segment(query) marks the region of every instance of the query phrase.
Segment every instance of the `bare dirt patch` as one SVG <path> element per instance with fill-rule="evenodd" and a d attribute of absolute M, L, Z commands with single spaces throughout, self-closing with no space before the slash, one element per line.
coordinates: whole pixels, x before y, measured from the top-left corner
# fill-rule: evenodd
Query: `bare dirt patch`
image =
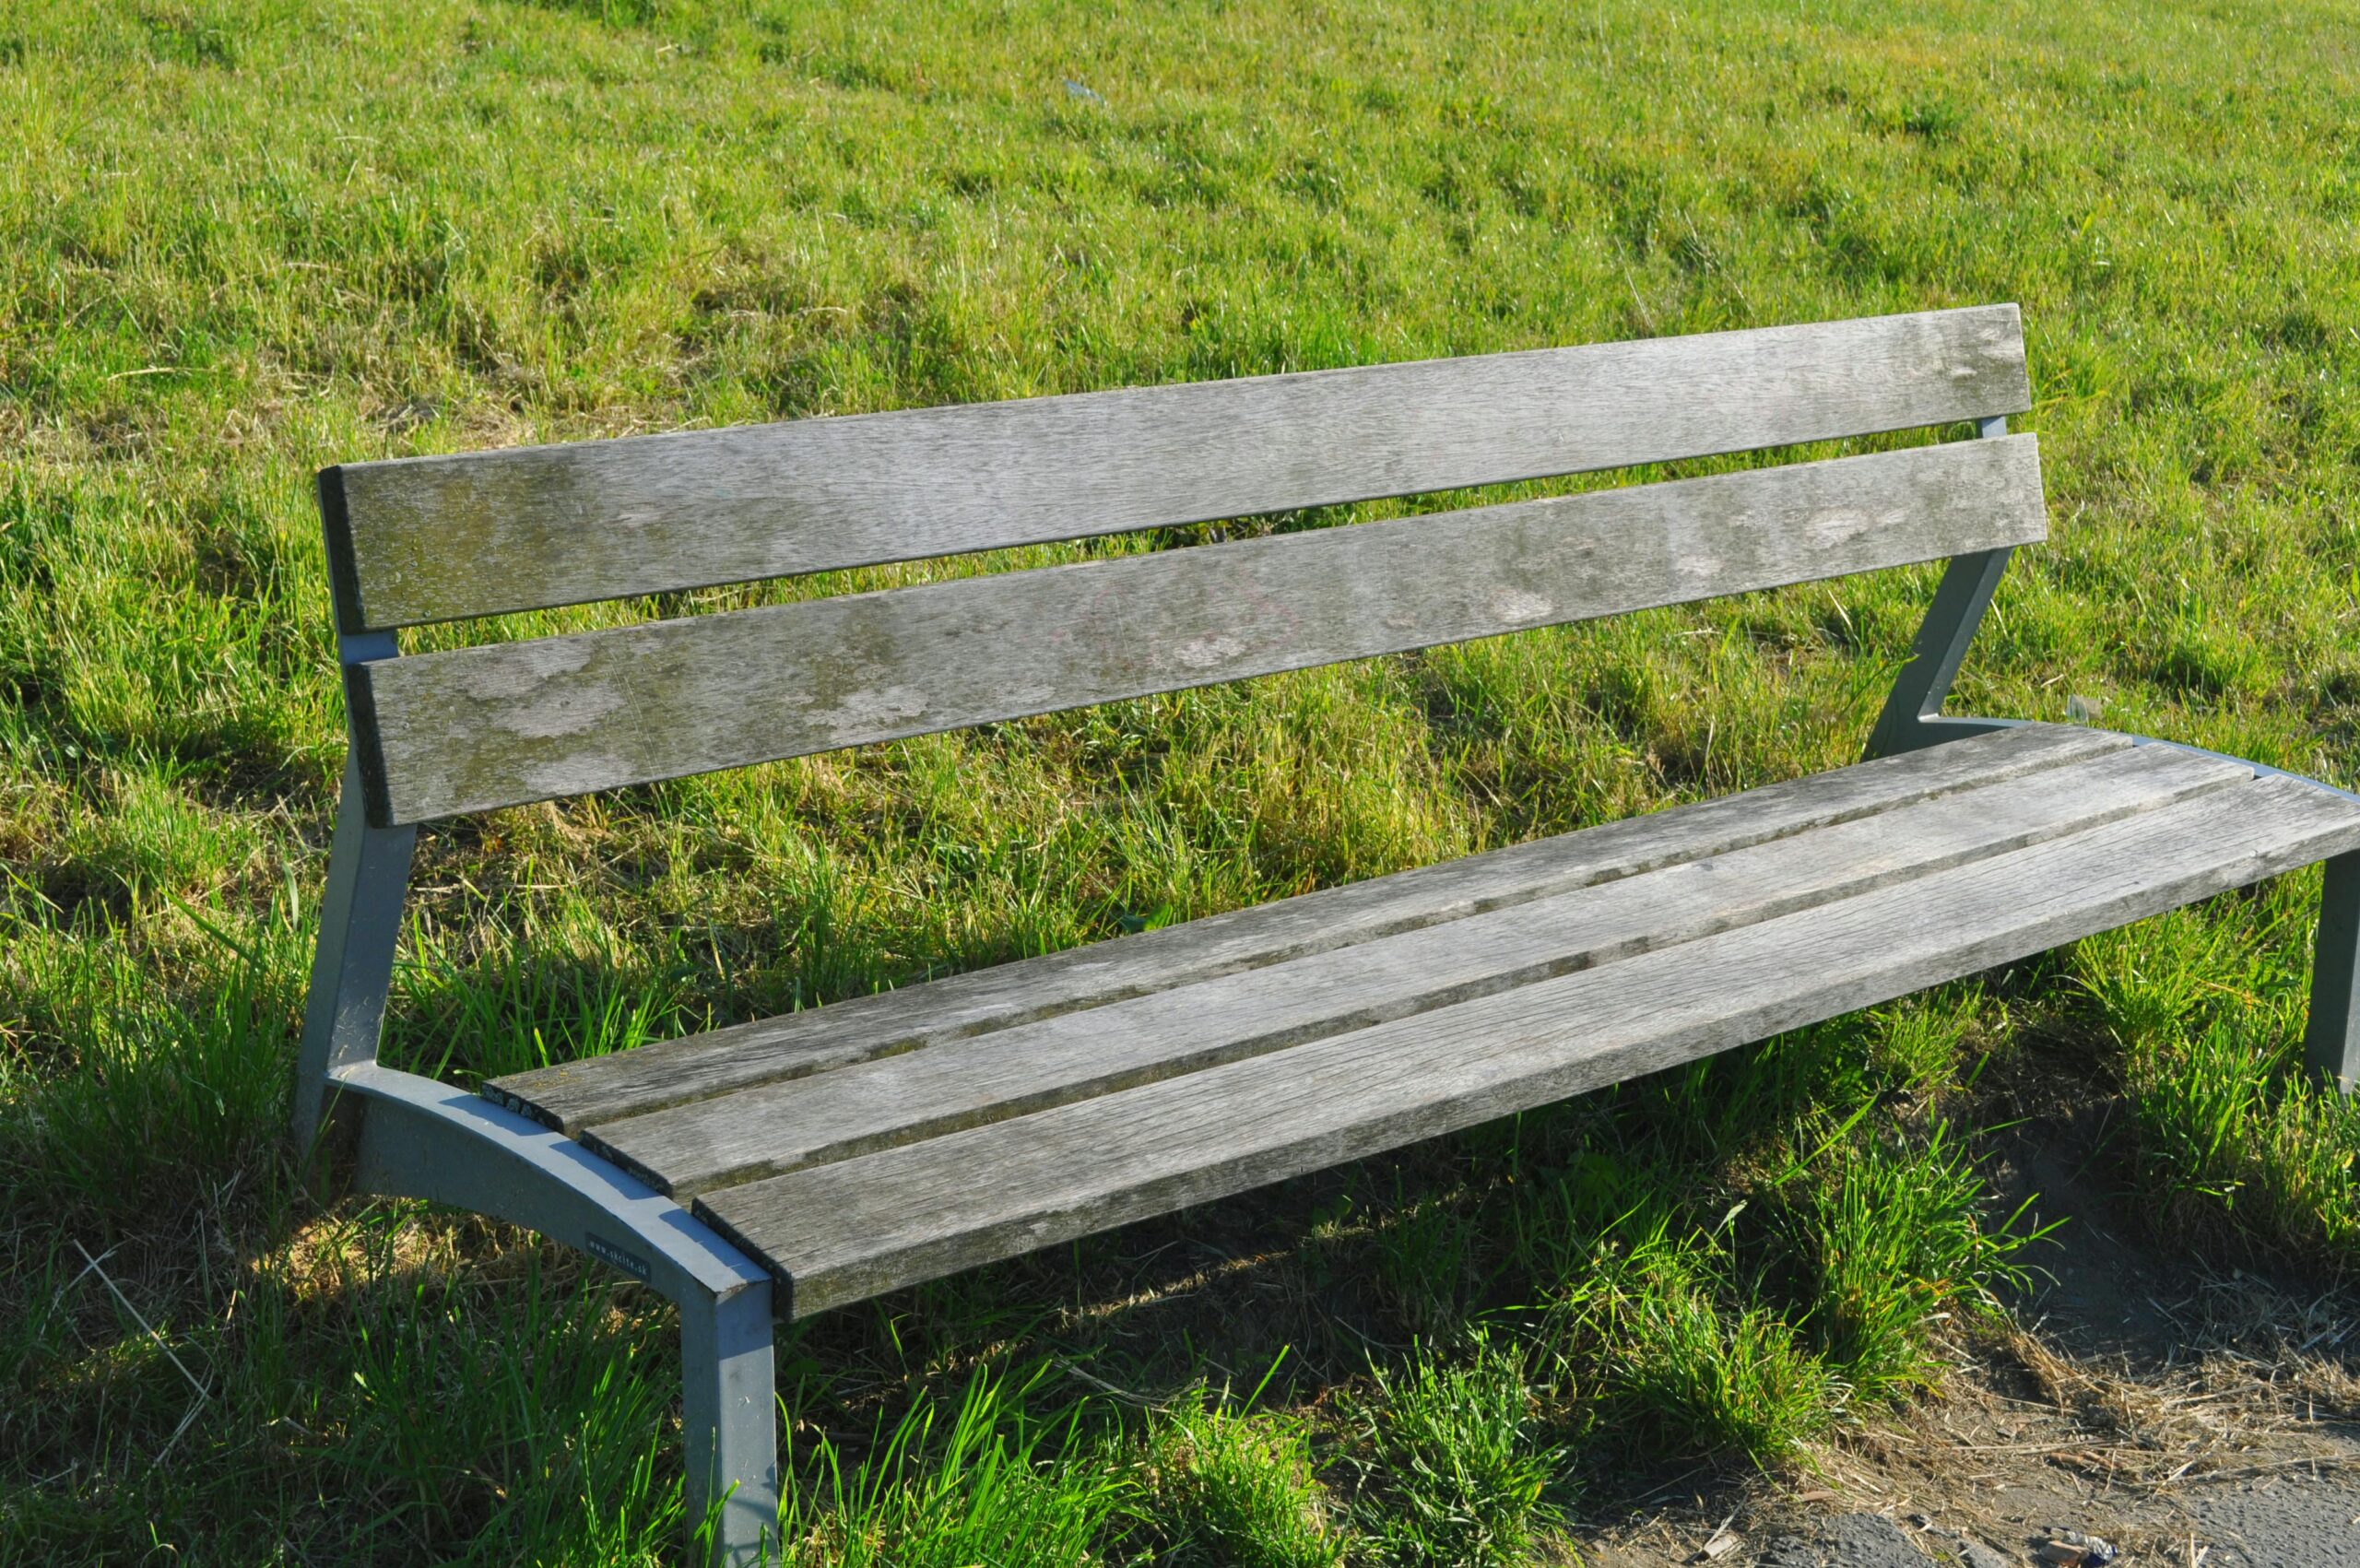
<path fill-rule="evenodd" d="M 2350 1301 L 2243 1271 L 2211 1271 L 2153 1244 L 2100 1153 L 2107 1141 L 2070 1114 L 2029 1122 L 2007 1147 L 2004 1176 L 2018 1190 L 2040 1192 L 2043 1218 L 2067 1220 L 2039 1260 L 2050 1277 L 2019 1306 L 2016 1327 L 1959 1350 L 1955 1373 L 1939 1398 L 1848 1426 L 1785 1474 L 1700 1477 L 1637 1504 L 1577 1542 L 1592 1568 L 1697 1562 L 1752 1568 L 1910 1568 L 1928 1562 L 1977 1568 L 2074 1561 L 2068 1549 L 2078 1536 L 2085 1562 L 2237 1568 L 2324 1568 L 2360 1563 L 2360 1328 Z"/>

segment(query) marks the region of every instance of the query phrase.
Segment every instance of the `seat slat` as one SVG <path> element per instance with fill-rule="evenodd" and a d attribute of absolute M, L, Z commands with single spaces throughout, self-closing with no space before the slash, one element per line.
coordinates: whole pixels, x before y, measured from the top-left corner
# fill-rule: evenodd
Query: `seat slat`
<path fill-rule="evenodd" d="M 787 1280 L 795 1316 L 1452 1130 L 1868 1006 L 2360 846 L 2360 806 L 2301 782 L 2272 775 L 2075 835 L 1616 963 L 1111 1095 L 704 1195 L 696 1209 Z"/>
<path fill-rule="evenodd" d="M 493 1099 L 576 1136 L 589 1126 L 1111 1002 L 1645 872 L 2128 749 L 2126 737 L 2083 727 L 2028 725 L 1403 872 L 1201 918 L 1188 923 L 600 1057 L 508 1076 L 485 1085 Z"/>
<path fill-rule="evenodd" d="M 589 1128 L 583 1140 L 677 1197 L 844 1158 L 1256 1055 L 1698 938 L 2100 825 L 2253 778 L 2250 766 L 2173 749 L 2148 748 L 2103 755 L 2084 762 L 1549 898 L 854 1067 Z"/>
<path fill-rule="evenodd" d="M 2031 405 L 2017 308 L 2004 304 L 1964 310 L 492 452 L 351 465 L 324 471 L 320 486 L 341 624 L 348 631 L 382 628 L 1795 443 L 2021 412 Z"/>
<path fill-rule="evenodd" d="M 2028 542 L 2046 532 L 2036 440 L 2022 436 L 1932 446 L 950 582 L 362 664 L 348 671 L 360 754 L 374 820 L 405 823 L 1778 585 Z"/>

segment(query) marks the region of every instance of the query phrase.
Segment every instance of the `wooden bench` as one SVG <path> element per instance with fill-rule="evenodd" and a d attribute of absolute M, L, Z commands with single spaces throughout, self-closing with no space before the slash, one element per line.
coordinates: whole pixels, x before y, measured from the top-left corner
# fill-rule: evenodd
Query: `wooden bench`
<path fill-rule="evenodd" d="M 320 477 L 352 739 L 301 1055 L 295 1135 L 308 1150 L 333 1123 L 361 1189 L 436 1199 L 526 1224 L 667 1291 L 682 1310 L 690 1500 L 716 1499 L 725 1554 L 758 1556 L 776 1508 L 771 1324 L 1513 1113 L 1879 1002 L 2330 857 L 2308 1045 L 2317 1067 L 2350 1085 L 2360 900 L 2360 798 L 2247 762 L 2090 729 L 1941 716 L 1940 705 L 2012 548 L 2045 536 L 2036 442 L 2003 426 L 2030 398 L 2016 310 L 2000 307 L 343 466 Z M 437 818 L 1947 556 L 1925 626 L 1860 765 L 1434 867 L 460 1091 L 375 1064 L 415 825 Z M 1970 421 L 1980 438 L 397 658 L 396 628 L 630 595 Z"/>

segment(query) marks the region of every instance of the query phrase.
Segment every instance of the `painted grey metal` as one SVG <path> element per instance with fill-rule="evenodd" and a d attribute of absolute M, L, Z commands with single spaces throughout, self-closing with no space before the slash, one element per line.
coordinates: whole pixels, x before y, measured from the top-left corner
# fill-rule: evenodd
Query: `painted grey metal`
<path fill-rule="evenodd" d="M 421 820 L 1823 578 L 2040 539 L 2047 525 L 2035 438 L 1926 446 L 1304 532 L 420 654 L 356 667 L 353 715 L 373 821 Z"/>
<path fill-rule="evenodd" d="M 2025 410 L 2030 395 L 2018 307 L 2002 305 L 1414 362 L 352 465 L 322 475 L 321 496 L 340 623 L 354 630 L 495 613 L 1819 441 Z"/>
<path fill-rule="evenodd" d="M 2314 968 L 2305 1043 L 2307 1063 L 2311 1071 L 2347 1094 L 2360 1085 L 2360 1006 L 2355 1006 L 2355 987 L 2360 987 L 2360 854 L 2346 854 L 2327 861 L 2315 947 Z"/>
<path fill-rule="evenodd" d="M 692 1527 L 712 1529 L 713 1562 L 729 1568 L 757 1568 L 776 1552 L 779 1512 L 773 1294 L 767 1277 L 761 1286 L 681 1305 L 685 1495 L 690 1502 Z M 695 1515 L 701 1498 L 705 1515 Z"/>
<path fill-rule="evenodd" d="M 2214 759 L 2127 748 L 2062 769 L 2049 770 L 1623 878 L 1170 989 L 646 1114 L 590 1126 L 581 1140 L 678 1198 L 1219 1067 L 1698 939 L 2070 836 L 2252 779 L 2252 770 Z"/>
<path fill-rule="evenodd" d="M 2129 740 L 2096 729 L 2035 724 L 1976 742 L 1874 760 L 1554 836 L 1085 946 L 614 1054 L 542 1067 L 487 1082 L 483 1091 L 513 1109 L 577 1136 L 590 1126 L 1113 1003 L 1646 873 L 2130 749 Z"/>
<path fill-rule="evenodd" d="M 575 1143 L 464 1090 L 364 1063 L 339 1071 L 338 1087 L 363 1102 L 355 1180 L 360 1190 L 442 1202 L 525 1226 L 633 1276 L 678 1303 L 682 1319 L 687 1491 L 692 1521 L 701 1520 L 706 1500 L 717 1505 L 714 1534 L 717 1561 L 750 1568 L 774 1542 L 778 1507 L 770 1279 L 764 1270 L 672 1202 Z"/>
<path fill-rule="evenodd" d="M 374 1062 L 390 985 L 416 832 L 415 827 L 373 828 L 367 821 L 358 760 L 349 754 L 341 786 L 299 1056 L 292 1119 L 294 1147 L 307 1161 L 313 1156 L 328 1112 L 335 1075 L 346 1067 Z M 392 657 L 395 652 L 390 632 L 343 640 L 348 657 Z"/>
<path fill-rule="evenodd" d="M 696 1199 L 696 1210 L 775 1269 L 796 1317 L 903 1285 L 1074 1238 L 1508 1114 L 1966 975 L 2360 847 L 2360 808 L 2284 779 L 2260 778 L 2082 833 L 1699 940 L 1218 1067 L 737 1187 Z"/>
<path fill-rule="evenodd" d="M 1911 659 L 1903 668 L 1868 743 L 1868 757 L 1886 756 L 1937 744 L 1981 730 L 1935 723 L 1962 662 L 2011 559 L 2011 548 L 1959 553 L 1948 565 L 1913 644 Z M 2008 421 L 2002 417 L 1978 420 L 1979 440 L 2005 438 Z"/>
<path fill-rule="evenodd" d="M 692 1521 L 709 1527 L 714 1563 L 756 1568 L 775 1547 L 778 1494 L 769 1275 L 679 1208 L 578 1146 L 466 1091 L 376 1065 L 417 829 L 369 824 L 356 751 L 348 755 L 338 807 L 299 1060 L 292 1131 L 298 1151 L 312 1159 L 329 1114 L 352 1126 L 357 1190 L 442 1201 L 535 1229 L 645 1281 L 678 1303 L 682 1331 L 686 1491 Z M 399 655 L 392 633 L 380 631 L 339 637 L 340 662 L 347 669 Z"/>

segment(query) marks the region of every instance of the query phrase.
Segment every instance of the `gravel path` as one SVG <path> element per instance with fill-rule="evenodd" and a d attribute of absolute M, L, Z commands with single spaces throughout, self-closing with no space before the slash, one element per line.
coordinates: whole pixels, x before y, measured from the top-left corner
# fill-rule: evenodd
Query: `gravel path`
<path fill-rule="evenodd" d="M 2188 1547 L 2160 1558 L 2156 1552 L 2123 1553 L 2112 1561 L 2123 1567 L 2163 1562 L 2178 1568 L 2201 1555 L 2205 1568 L 2360 1568 L 2360 1477 L 2291 1477 L 2202 1490 L 2170 1505 L 2181 1514 L 2177 1530 L 2162 1522 L 2130 1521 L 2113 1527 L 2120 1536 L 2135 1531 L 2148 1540 L 2187 1540 Z M 2038 1537 L 1996 1545 L 1936 1527 L 1918 1529 L 1879 1515 L 1852 1513 L 1821 1519 L 1807 1535 L 1777 1537 L 1752 1560 L 1756 1568 L 1926 1568 L 1929 1562 L 1968 1568 L 2012 1568 L 2038 1562 Z M 2081 1527 L 2103 1535 L 2108 1524 L 2094 1518 Z"/>

